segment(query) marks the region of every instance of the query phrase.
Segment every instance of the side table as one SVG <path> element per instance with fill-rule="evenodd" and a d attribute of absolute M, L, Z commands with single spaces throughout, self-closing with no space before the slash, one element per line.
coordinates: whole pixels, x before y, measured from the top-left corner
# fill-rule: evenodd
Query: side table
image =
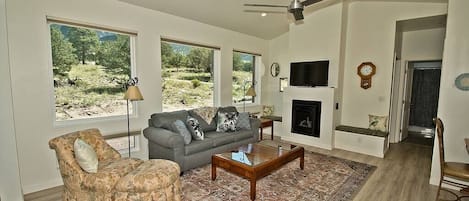
<path fill-rule="evenodd" d="M 261 123 L 260 126 L 260 140 L 263 140 L 263 128 L 267 127 L 271 127 L 271 140 L 273 140 L 274 132 L 273 124 L 273 120 L 270 119 L 260 118 Z"/>

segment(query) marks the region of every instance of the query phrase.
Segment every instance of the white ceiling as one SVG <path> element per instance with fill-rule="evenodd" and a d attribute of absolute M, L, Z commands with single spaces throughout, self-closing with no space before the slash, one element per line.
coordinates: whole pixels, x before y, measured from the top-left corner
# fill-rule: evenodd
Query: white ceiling
<path fill-rule="evenodd" d="M 195 20 L 200 22 L 246 34 L 269 40 L 278 36 L 288 31 L 289 23 L 294 21 L 290 14 L 284 13 L 267 13 L 267 16 L 263 17 L 259 13 L 251 12 L 247 12 L 247 10 L 255 10 L 280 12 L 287 10 L 284 8 L 276 8 L 246 7 L 242 5 L 246 3 L 285 5 L 289 4 L 291 0 L 120 0 L 120 1 L 154 10 L 163 12 L 181 17 Z M 338 2 L 343 0 L 326 0 L 310 6 L 306 8 L 304 14 L 305 16 L 314 11 Z M 351 1 L 383 1 L 406 2 L 434 2 L 445 3 L 449 0 L 348 0 Z"/>

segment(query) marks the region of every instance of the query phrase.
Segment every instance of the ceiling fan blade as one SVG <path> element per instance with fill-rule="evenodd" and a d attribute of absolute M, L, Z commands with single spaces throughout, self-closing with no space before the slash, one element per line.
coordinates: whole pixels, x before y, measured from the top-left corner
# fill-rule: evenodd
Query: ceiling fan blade
<path fill-rule="evenodd" d="M 283 8 L 287 8 L 287 6 L 279 5 L 262 4 L 244 4 L 244 6 L 248 6 L 259 7 L 270 7 Z"/>
<path fill-rule="evenodd" d="M 244 12 L 257 13 L 261 13 L 276 14 L 284 14 L 287 12 L 281 11 L 272 11 L 256 10 L 243 10 Z"/>
<path fill-rule="evenodd" d="M 308 6 L 312 4 L 314 4 L 323 0 L 306 0 L 300 3 L 304 6 Z"/>

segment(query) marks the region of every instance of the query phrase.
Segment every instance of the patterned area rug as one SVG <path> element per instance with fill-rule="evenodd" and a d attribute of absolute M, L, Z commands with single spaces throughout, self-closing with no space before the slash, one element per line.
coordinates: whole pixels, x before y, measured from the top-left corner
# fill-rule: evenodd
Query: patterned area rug
<path fill-rule="evenodd" d="M 303 171 L 299 167 L 299 159 L 292 161 L 271 174 L 257 181 L 257 185 L 256 200 L 275 201 L 296 201 L 300 200 L 317 201 L 339 201 L 352 200 L 375 169 L 375 166 L 365 164 L 320 154 L 305 151 L 305 167 Z M 226 201 L 224 200 L 239 201 L 245 201 L 250 200 L 249 193 L 249 182 L 245 179 L 225 171 L 221 168 L 217 168 L 217 179 L 213 182 L 210 177 L 211 173 L 211 164 L 203 167 L 195 169 L 185 172 L 182 178 L 183 200 Z"/>

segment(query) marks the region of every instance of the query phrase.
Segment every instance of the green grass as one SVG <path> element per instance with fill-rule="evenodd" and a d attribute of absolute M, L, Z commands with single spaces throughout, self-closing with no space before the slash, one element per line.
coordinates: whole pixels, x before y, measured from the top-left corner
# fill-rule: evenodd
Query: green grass
<path fill-rule="evenodd" d="M 76 65 L 71 68 L 68 78 L 69 79 L 57 76 L 53 78 L 58 81 L 59 86 L 55 88 L 55 102 L 58 120 L 62 120 L 76 118 L 81 118 L 94 115 L 95 114 L 102 113 L 107 111 L 112 112 L 116 111 L 116 106 L 121 106 L 126 102 L 123 100 L 124 90 L 122 83 L 127 79 L 126 76 L 107 74 L 101 66 L 93 65 Z M 100 111 L 96 111 L 96 108 L 100 108 Z M 73 84 L 68 80 L 68 79 L 72 80 Z"/>
<path fill-rule="evenodd" d="M 74 84 L 70 84 L 66 78 L 57 76 L 53 78 L 58 81 L 59 86 L 55 88 L 56 106 L 56 112 L 58 120 L 62 120 L 69 119 L 103 115 L 103 113 L 116 114 L 125 114 L 125 102 L 123 98 L 125 92 L 122 84 L 127 80 L 127 76 L 119 75 L 114 75 L 106 72 L 102 66 L 94 65 L 76 65 L 71 68 L 68 78 L 74 81 Z M 213 80 L 208 72 L 192 72 L 186 68 L 170 68 L 163 71 L 162 95 L 164 108 L 179 109 L 183 109 L 213 105 Z M 251 80 L 251 73 L 242 71 L 233 71 L 233 95 L 235 102 L 239 102 L 243 97 L 243 88 L 244 80 Z M 252 84 L 249 84 L 245 87 L 249 88 Z"/>

